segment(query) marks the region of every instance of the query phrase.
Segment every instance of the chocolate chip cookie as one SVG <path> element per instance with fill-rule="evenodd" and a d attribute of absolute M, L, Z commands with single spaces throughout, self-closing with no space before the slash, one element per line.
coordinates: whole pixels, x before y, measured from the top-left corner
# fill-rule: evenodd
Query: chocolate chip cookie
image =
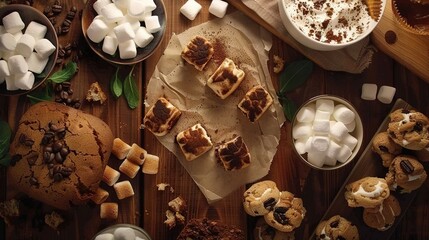
<path fill-rule="evenodd" d="M 396 190 L 398 187 L 401 188 L 401 192 L 404 193 L 410 192 L 419 188 L 425 181 L 427 177 L 427 174 L 423 166 L 417 159 L 412 156 L 408 155 L 398 155 L 393 161 L 389 168 L 389 171 L 386 175 L 386 181 L 392 190 Z"/>
<path fill-rule="evenodd" d="M 381 132 L 375 135 L 373 142 L 372 140 L 372 151 L 376 152 L 381 157 L 383 166 L 387 168 L 388 168 L 395 157 L 401 153 L 402 149 L 402 147 L 398 144 L 394 142 L 387 132 Z"/>
<path fill-rule="evenodd" d="M 244 209 L 246 213 L 252 216 L 261 216 L 266 214 L 273 209 L 274 206 L 276 205 L 280 198 L 280 192 L 277 187 L 275 182 L 268 180 L 258 182 L 254 184 L 248 189 L 244 192 L 243 199 L 243 203 Z"/>
<path fill-rule="evenodd" d="M 390 190 L 387 183 L 385 179 L 381 178 L 373 177 L 366 177 L 353 182 L 348 184 L 346 187 L 345 197 L 350 207 L 358 207 L 373 208 L 379 206 L 390 194 Z"/>

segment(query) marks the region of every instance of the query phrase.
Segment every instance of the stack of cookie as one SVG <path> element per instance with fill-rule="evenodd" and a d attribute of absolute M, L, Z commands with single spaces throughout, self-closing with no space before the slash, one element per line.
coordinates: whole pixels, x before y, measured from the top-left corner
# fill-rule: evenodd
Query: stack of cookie
<path fill-rule="evenodd" d="M 321 240 L 338 240 L 342 239 L 349 240 L 359 240 L 359 233 L 357 227 L 352 223 L 345 218 L 339 215 L 335 215 L 327 220 L 320 222 L 316 228 L 316 239 Z"/>
<path fill-rule="evenodd" d="M 305 216 L 306 210 L 303 206 L 302 198 L 297 198 L 291 193 L 287 191 L 279 191 L 275 182 L 268 180 L 253 184 L 250 188 L 246 190 L 243 196 L 244 197 L 243 204 L 245 212 L 252 216 L 263 216 L 266 223 L 277 231 L 291 233 L 290 235 L 293 235 L 293 231 L 300 226 Z"/>

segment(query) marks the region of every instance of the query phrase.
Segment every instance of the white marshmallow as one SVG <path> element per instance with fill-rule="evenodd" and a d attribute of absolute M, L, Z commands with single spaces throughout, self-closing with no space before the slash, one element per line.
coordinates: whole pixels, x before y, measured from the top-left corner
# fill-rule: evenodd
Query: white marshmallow
<path fill-rule="evenodd" d="M 6 31 L 13 34 L 14 33 L 16 33 L 24 29 L 25 25 L 20 16 L 18 12 L 14 11 L 2 18 L 3 25 Z"/>
<path fill-rule="evenodd" d="M 316 100 L 316 110 L 327 111 L 325 112 L 333 113 L 334 107 L 334 102 L 333 100 L 325 99 L 320 99 Z"/>
<path fill-rule="evenodd" d="M 307 152 L 325 152 L 327 151 L 330 144 L 330 141 L 328 137 L 320 136 L 314 136 L 312 139 L 311 145 L 311 149 Z"/>
<path fill-rule="evenodd" d="M 326 111 L 318 110 L 317 109 L 315 115 L 314 120 L 330 120 L 331 116 L 331 113 Z"/>
<path fill-rule="evenodd" d="M 102 51 L 108 54 L 113 55 L 114 55 L 118 47 L 118 42 L 116 38 L 108 35 L 108 36 L 105 37 L 103 42 Z"/>
<path fill-rule="evenodd" d="M 312 128 L 315 133 L 324 135 L 328 135 L 330 132 L 330 121 L 328 120 L 314 120 L 313 123 Z"/>
<path fill-rule="evenodd" d="M 337 155 L 337 160 L 342 163 L 344 163 L 352 154 L 352 150 L 346 145 L 342 145 L 340 150 Z"/>
<path fill-rule="evenodd" d="M 313 138 L 314 137 L 310 136 L 305 143 L 305 150 L 306 152 L 310 152 L 312 149 L 312 144 Z"/>
<path fill-rule="evenodd" d="M 362 98 L 364 100 L 375 100 L 376 98 L 377 90 L 377 86 L 376 84 L 372 84 L 366 83 L 362 85 L 361 99 Z"/>
<path fill-rule="evenodd" d="M 42 73 L 46 66 L 48 62 L 49 58 L 43 58 L 39 56 L 40 55 L 35 52 L 32 52 L 30 56 L 28 57 L 26 61 L 27 61 L 29 71 L 31 71 L 34 73 L 38 74 Z"/>
<path fill-rule="evenodd" d="M 152 16 L 152 12 L 145 12 L 137 16 L 131 16 L 137 19 L 139 21 L 144 21 L 145 18 L 148 17 Z"/>
<path fill-rule="evenodd" d="M 26 31 L 25 29 L 25 34 L 28 34 L 32 36 L 37 40 L 44 38 L 47 32 L 47 27 L 44 25 L 34 21 L 31 21 L 27 26 Z"/>
<path fill-rule="evenodd" d="M 35 44 L 35 40 L 33 36 L 29 34 L 23 34 L 19 41 L 17 43 L 15 51 L 17 54 L 21 54 L 24 58 L 28 58 L 32 53 L 34 49 Z"/>
<path fill-rule="evenodd" d="M 347 134 L 343 140 L 343 144 L 346 145 L 352 150 L 355 148 L 358 142 L 358 140 L 353 136 L 349 134 Z"/>
<path fill-rule="evenodd" d="M 3 53 L 2 51 L 2 55 L 1 53 L 3 59 L 7 61 L 10 57 L 16 55 L 15 52 L 16 51 L 4 51 Z"/>
<path fill-rule="evenodd" d="M 315 106 L 316 105 L 312 104 L 301 108 L 298 112 L 296 116 L 296 120 L 300 122 L 311 122 L 314 120 L 315 114 Z"/>
<path fill-rule="evenodd" d="M 2 84 L 5 80 L 6 77 L 10 76 L 10 73 L 9 69 L 8 64 L 5 60 L 0 60 L 0 84 Z"/>
<path fill-rule="evenodd" d="M 129 2 L 128 13 L 133 16 L 138 16 L 146 12 L 152 12 L 155 8 L 156 10 L 156 6 L 153 0 L 129 0 Z"/>
<path fill-rule="evenodd" d="M 307 155 L 307 161 L 314 165 L 318 167 L 322 167 L 324 163 L 326 155 L 322 154 L 324 153 L 314 152 L 309 152 Z"/>
<path fill-rule="evenodd" d="M 29 71 L 25 72 L 27 73 L 21 74 L 15 74 L 14 79 L 15 77 L 15 84 L 17 88 L 24 90 L 30 90 L 33 86 L 35 79 L 35 77 L 33 73 Z"/>
<path fill-rule="evenodd" d="M 123 19 L 122 19 L 118 22 L 118 26 L 119 25 L 126 23 L 129 23 L 135 33 L 141 25 L 139 20 L 137 18 L 133 17 L 130 15 L 126 14 Z"/>
<path fill-rule="evenodd" d="M 113 3 L 112 2 L 111 0 L 96 0 L 98 1 L 94 2 L 93 7 L 94 9 L 99 15 L 102 14 L 101 11 L 101 9 L 109 4 Z"/>
<path fill-rule="evenodd" d="M 87 34 L 90 40 L 96 43 L 97 43 L 101 42 L 110 30 L 109 26 L 103 20 L 99 19 L 94 19 L 91 23 L 87 30 Z"/>
<path fill-rule="evenodd" d="M 355 113 L 343 104 L 337 104 L 334 109 L 333 116 L 336 120 L 346 124 L 350 123 L 355 120 Z"/>
<path fill-rule="evenodd" d="M 324 165 L 331 166 L 335 166 L 337 162 L 336 158 L 333 158 L 329 157 L 326 155 L 324 159 Z"/>
<path fill-rule="evenodd" d="M 213 0 L 210 5 L 209 8 L 209 12 L 217 17 L 222 18 L 224 17 L 227 11 L 228 3 L 224 1 L 220 0 Z"/>
<path fill-rule="evenodd" d="M 23 35 L 24 34 L 20 31 L 18 32 L 13 34 L 14 37 L 17 42 L 18 42 Z"/>
<path fill-rule="evenodd" d="M 389 86 L 381 86 L 377 96 L 377 99 L 381 102 L 385 104 L 390 104 L 392 101 L 396 91 L 396 88 Z"/>
<path fill-rule="evenodd" d="M 334 123 L 330 129 L 330 136 L 334 138 L 336 140 L 340 142 L 342 142 L 344 138 L 348 135 L 348 130 L 344 123 L 340 122 L 336 122 L 335 125 Z"/>
<path fill-rule="evenodd" d="M 3 25 L 0 25 L 0 34 L 2 34 L 6 33 L 6 31 Z"/>
<path fill-rule="evenodd" d="M 113 3 L 110 3 L 101 8 L 101 15 L 104 16 L 107 22 L 116 22 L 121 20 L 124 16 L 122 11 Z"/>
<path fill-rule="evenodd" d="M 94 240 L 115 240 L 114 235 L 110 233 L 103 233 L 105 234 L 101 234 L 97 236 L 96 237 Z"/>
<path fill-rule="evenodd" d="M 297 139 L 294 143 L 295 148 L 298 153 L 298 154 L 302 154 L 306 153 L 306 146 L 307 138 L 299 138 L 301 139 Z"/>
<path fill-rule="evenodd" d="M 328 158 L 333 159 L 336 161 L 337 157 L 338 154 L 341 148 L 341 146 L 335 142 L 331 140 L 326 155 Z M 334 164 L 335 166 L 335 163 Z"/>
<path fill-rule="evenodd" d="M 292 130 L 292 135 L 294 139 L 298 139 L 307 138 L 313 134 L 312 126 L 310 124 L 304 123 L 299 123 L 295 125 Z"/>
<path fill-rule="evenodd" d="M 11 75 L 6 77 L 5 76 L 6 85 L 6 89 L 9 91 L 19 90 L 20 89 L 16 86 L 15 81 L 15 79 L 13 75 Z"/>
<path fill-rule="evenodd" d="M 135 240 L 135 233 L 133 229 L 129 227 L 120 227 L 116 229 L 115 228 L 114 235 L 115 240 Z"/>
<path fill-rule="evenodd" d="M 345 124 L 346 128 L 347 128 L 348 132 L 353 132 L 356 126 L 356 122 L 354 119 L 353 121 L 347 124 Z"/>
<path fill-rule="evenodd" d="M 123 12 L 127 12 L 128 11 L 128 7 L 130 2 L 130 0 L 113 0 L 113 1 L 117 7 L 123 11 Z"/>
<path fill-rule="evenodd" d="M 201 11 L 202 7 L 199 3 L 194 0 L 189 0 L 180 8 L 180 12 L 191 21 L 195 19 L 198 13 Z"/>
<path fill-rule="evenodd" d="M 48 39 L 43 38 L 38 40 L 37 40 L 35 44 L 34 49 L 41 58 L 48 58 L 51 54 L 55 52 L 56 48 Z"/>
<path fill-rule="evenodd" d="M 131 23 L 126 22 L 124 23 L 119 25 L 113 29 L 118 41 L 118 43 L 120 43 L 134 39 L 135 35 L 135 33 L 130 24 Z"/>
<path fill-rule="evenodd" d="M 136 57 L 137 53 L 136 45 L 135 44 L 133 40 L 129 40 L 121 43 L 119 43 L 119 48 L 120 58 L 123 59 L 130 59 Z"/>
<path fill-rule="evenodd" d="M 138 47 L 142 48 L 146 47 L 154 38 L 154 36 L 150 33 L 147 31 L 145 27 L 140 27 L 137 31 L 134 40 L 135 43 Z"/>
<path fill-rule="evenodd" d="M 17 42 L 15 37 L 10 33 L 5 33 L 0 36 L 0 50 L 3 51 L 14 51 L 16 47 Z"/>
<path fill-rule="evenodd" d="M 28 65 L 26 61 L 22 55 L 14 55 L 9 58 L 8 61 L 9 70 L 11 75 L 18 74 L 23 74 L 27 72 L 28 70 Z"/>
<path fill-rule="evenodd" d="M 149 16 L 144 19 L 145 23 L 146 30 L 150 33 L 155 33 L 161 30 L 161 26 L 159 21 L 159 17 L 156 15 L 152 15 L 154 16 Z"/>

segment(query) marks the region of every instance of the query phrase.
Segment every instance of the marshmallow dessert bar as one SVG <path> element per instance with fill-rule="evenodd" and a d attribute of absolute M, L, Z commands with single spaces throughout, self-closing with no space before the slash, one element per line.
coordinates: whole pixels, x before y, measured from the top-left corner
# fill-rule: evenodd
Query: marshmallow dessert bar
<path fill-rule="evenodd" d="M 181 111 L 173 105 L 166 99 L 161 96 L 149 110 L 146 114 L 143 120 L 143 123 L 146 129 L 147 129 L 157 136 L 163 136 L 167 134 L 173 127 L 181 116 Z"/>
<path fill-rule="evenodd" d="M 201 71 L 203 70 L 205 66 L 212 57 L 214 53 L 214 49 L 211 43 L 205 38 L 201 36 L 197 36 L 193 38 L 183 50 L 181 54 L 182 58 L 187 62 L 192 65 L 198 70 Z"/>
<path fill-rule="evenodd" d="M 271 96 L 262 86 L 258 85 L 249 90 L 245 95 L 238 105 L 238 107 L 247 117 L 251 122 L 257 121 L 270 106 L 274 102 Z"/>
<path fill-rule="evenodd" d="M 197 158 L 211 149 L 213 145 L 211 139 L 208 135 L 206 130 L 202 127 L 200 123 L 199 123 L 177 134 L 176 140 L 187 161 L 191 161 Z"/>
<path fill-rule="evenodd" d="M 230 140 L 215 147 L 215 154 L 220 164 L 228 171 L 232 171 L 241 169 L 249 166 L 251 161 L 251 156 L 249 151 L 241 136 L 236 136 Z"/>
<path fill-rule="evenodd" d="M 207 85 L 222 99 L 226 98 L 236 90 L 244 78 L 245 74 L 243 70 L 237 68 L 233 60 L 229 59 L 230 58 L 225 58 L 224 60 L 218 68 L 208 80 Z"/>

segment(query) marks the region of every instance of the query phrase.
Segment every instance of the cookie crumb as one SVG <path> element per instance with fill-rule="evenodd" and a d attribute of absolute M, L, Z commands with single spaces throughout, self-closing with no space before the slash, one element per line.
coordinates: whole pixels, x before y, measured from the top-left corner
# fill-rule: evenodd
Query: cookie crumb
<path fill-rule="evenodd" d="M 166 183 L 160 183 L 156 185 L 158 189 L 158 191 L 165 191 L 168 186 L 170 188 L 170 192 L 173 193 L 174 193 L 174 189 L 172 188 L 170 184 Z"/>
<path fill-rule="evenodd" d="M 274 65 L 273 69 L 274 73 L 280 73 L 284 68 L 284 66 L 285 60 L 280 57 L 276 55 L 273 56 Z"/>
<path fill-rule="evenodd" d="M 64 221 L 63 217 L 59 214 L 57 212 L 53 211 L 52 213 L 48 214 L 45 215 L 45 223 L 53 229 L 56 230 L 58 230 L 59 225 L 63 223 Z"/>
<path fill-rule="evenodd" d="M 90 102 L 94 102 L 98 101 L 102 104 L 107 100 L 107 96 L 106 95 L 102 90 L 98 82 L 95 82 L 90 85 L 90 86 L 87 93 L 86 100 Z"/>

